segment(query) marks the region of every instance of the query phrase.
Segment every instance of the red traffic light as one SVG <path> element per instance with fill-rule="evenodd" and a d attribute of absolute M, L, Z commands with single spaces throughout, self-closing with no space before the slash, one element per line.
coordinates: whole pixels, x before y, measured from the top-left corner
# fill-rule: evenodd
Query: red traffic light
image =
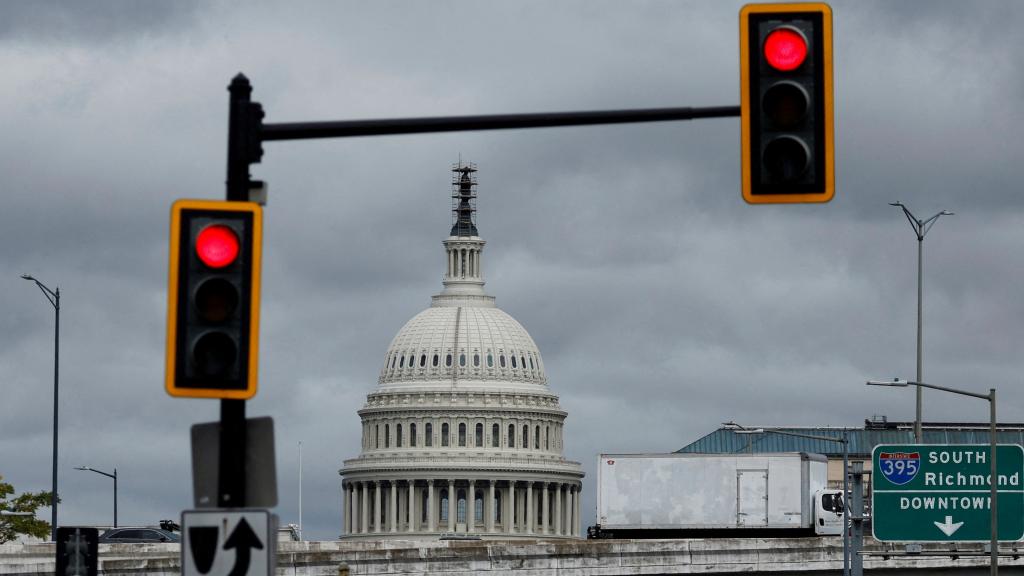
<path fill-rule="evenodd" d="M 239 240 L 235 232 L 225 225 L 212 225 L 203 229 L 197 236 L 195 248 L 198 256 L 205 265 L 212 268 L 222 268 L 229 265 L 237 259 L 239 252 Z"/>
<path fill-rule="evenodd" d="M 763 48 L 764 56 L 769 65 L 780 71 L 791 71 L 800 67 L 806 59 L 808 51 L 807 39 L 797 30 L 791 27 L 784 26 L 771 31 L 766 37 Z"/>

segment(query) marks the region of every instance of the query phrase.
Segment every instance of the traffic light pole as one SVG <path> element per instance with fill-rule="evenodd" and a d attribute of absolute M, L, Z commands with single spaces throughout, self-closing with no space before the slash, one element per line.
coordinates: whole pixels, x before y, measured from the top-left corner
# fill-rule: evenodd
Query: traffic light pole
<path fill-rule="evenodd" d="M 220 409 L 220 433 L 218 455 L 218 506 L 226 508 L 245 507 L 246 451 L 246 400 L 222 399 Z M 234 79 L 229 87 L 230 98 L 226 200 L 231 201 L 248 201 L 251 184 L 246 150 L 247 144 L 246 115 L 251 105 L 251 86 L 244 76 L 240 75 Z"/>

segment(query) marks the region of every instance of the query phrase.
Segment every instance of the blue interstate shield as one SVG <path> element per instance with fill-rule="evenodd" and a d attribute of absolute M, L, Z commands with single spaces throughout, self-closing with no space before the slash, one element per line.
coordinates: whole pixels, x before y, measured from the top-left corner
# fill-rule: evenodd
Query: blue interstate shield
<path fill-rule="evenodd" d="M 879 454 L 879 465 L 880 471 L 883 477 L 890 482 L 897 485 L 904 485 L 912 481 L 920 469 L 920 452 L 883 452 Z"/>

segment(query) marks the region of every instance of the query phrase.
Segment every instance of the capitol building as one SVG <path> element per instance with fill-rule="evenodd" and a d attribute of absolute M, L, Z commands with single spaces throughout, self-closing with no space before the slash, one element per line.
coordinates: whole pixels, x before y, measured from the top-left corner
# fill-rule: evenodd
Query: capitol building
<path fill-rule="evenodd" d="M 344 539 L 367 540 L 476 536 L 484 539 L 547 538 L 578 538 L 581 532 L 580 505 L 582 466 L 563 457 L 564 424 L 567 414 L 560 406 L 558 396 L 549 389 L 541 355 L 531 336 L 514 318 L 495 306 L 495 299 L 484 291 L 482 257 L 485 244 L 476 227 L 476 166 L 461 162 L 453 167 L 452 203 L 453 221 L 449 235 L 443 242 L 445 254 L 442 292 L 432 297 L 430 306 L 409 320 L 397 333 L 387 350 L 376 388 L 358 413 L 362 422 L 362 447 L 359 456 L 344 461 L 342 469 Z"/>

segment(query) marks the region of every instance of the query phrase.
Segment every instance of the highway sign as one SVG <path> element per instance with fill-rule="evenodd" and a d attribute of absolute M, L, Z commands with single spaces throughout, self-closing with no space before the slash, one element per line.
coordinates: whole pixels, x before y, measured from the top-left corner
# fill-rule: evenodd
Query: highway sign
<path fill-rule="evenodd" d="M 248 509 L 206 509 L 182 511 L 182 532 L 181 561 L 182 576 L 274 576 L 275 571 L 276 535 L 276 519 L 268 510 Z"/>
<path fill-rule="evenodd" d="M 879 541 L 898 542 L 948 541 L 953 542 L 990 542 L 991 486 L 990 445 L 910 445 L 877 445 L 873 452 L 872 497 L 872 528 L 874 537 Z M 1000 444 L 997 448 L 997 473 L 998 539 L 1002 541 L 1024 540 L 1024 449 L 1020 445 Z"/>

